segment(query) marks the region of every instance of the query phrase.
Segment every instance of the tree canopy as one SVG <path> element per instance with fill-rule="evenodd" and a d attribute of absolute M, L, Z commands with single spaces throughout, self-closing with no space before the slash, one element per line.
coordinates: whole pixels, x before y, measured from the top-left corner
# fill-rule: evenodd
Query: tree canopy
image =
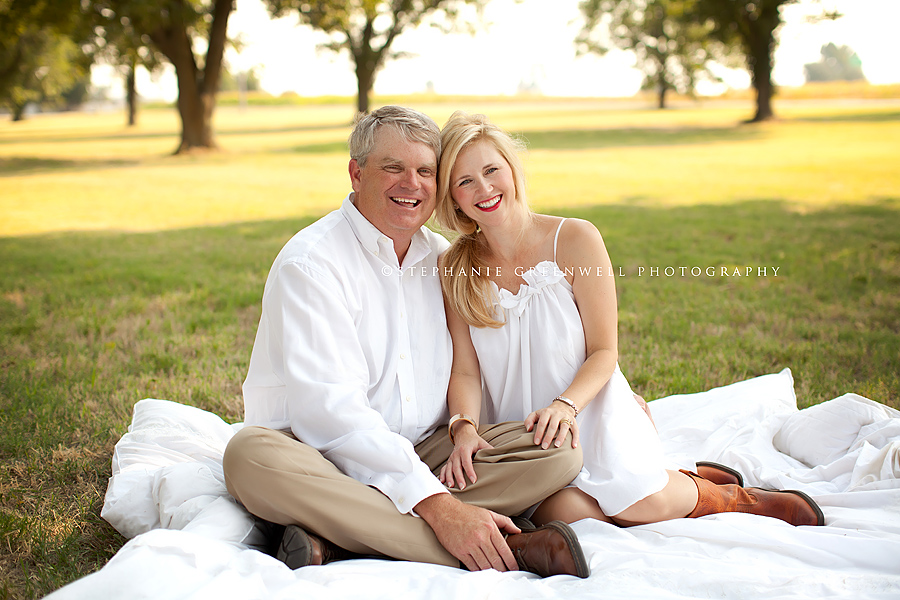
<path fill-rule="evenodd" d="M 14 120 L 21 119 L 28 102 L 62 103 L 65 94 L 87 77 L 90 61 L 80 46 L 87 36 L 80 10 L 80 3 L 69 0 L 8 0 L 0 3 L 0 102 L 8 107 Z"/>
<path fill-rule="evenodd" d="M 152 44 L 148 36 L 143 35 L 135 29 L 132 19 L 125 15 L 120 15 L 102 3 L 92 3 L 90 17 L 95 35 L 96 56 L 125 73 L 126 89 L 126 97 L 128 109 L 128 125 L 136 124 L 137 105 L 136 72 L 139 65 L 151 72 L 159 69 L 166 59 Z"/>
<path fill-rule="evenodd" d="M 708 67 L 712 60 L 729 65 L 734 62 L 735 48 L 709 37 L 711 25 L 691 19 L 690 14 L 698 0 L 584 0 L 578 5 L 585 21 L 576 43 L 579 52 L 590 52 L 603 55 L 613 48 L 635 52 L 638 68 L 645 74 L 644 89 L 656 89 L 659 108 L 664 108 L 667 91 L 671 89 L 692 96 L 699 78 L 718 79 Z"/>
<path fill-rule="evenodd" d="M 327 49 L 336 52 L 348 51 L 354 64 L 357 80 L 357 107 L 359 112 L 368 113 L 371 94 L 377 74 L 387 61 L 404 55 L 390 49 L 396 38 L 405 30 L 419 26 L 426 19 L 433 16 L 441 16 L 444 24 L 448 27 L 461 22 L 461 8 L 467 4 L 472 5 L 480 12 L 487 0 L 321 0 L 317 1 L 297 0 L 265 0 L 272 15 L 276 17 L 292 12 L 297 14 L 302 22 L 331 35 L 332 40 L 322 46 Z"/>

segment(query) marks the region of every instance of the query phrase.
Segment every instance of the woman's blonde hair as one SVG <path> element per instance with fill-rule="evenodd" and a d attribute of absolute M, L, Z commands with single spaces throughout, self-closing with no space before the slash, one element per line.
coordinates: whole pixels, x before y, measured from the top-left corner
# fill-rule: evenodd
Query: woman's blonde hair
<path fill-rule="evenodd" d="M 440 227 L 460 234 L 442 258 L 441 280 L 445 296 L 451 307 L 471 326 L 499 328 L 505 323 L 497 319 L 493 306 L 495 295 L 490 285 L 485 264 L 481 257 L 482 241 L 477 224 L 462 211 L 457 209 L 450 190 L 450 174 L 460 153 L 472 144 L 484 140 L 490 142 L 510 166 L 515 189 L 515 206 L 531 217 L 531 212 L 527 203 L 524 171 L 519 155 L 524 149 L 524 144 L 490 122 L 486 116 L 479 114 L 470 115 L 462 111 L 456 111 L 441 130 L 441 144 L 442 150 L 438 180 L 438 197 L 435 219 Z"/>

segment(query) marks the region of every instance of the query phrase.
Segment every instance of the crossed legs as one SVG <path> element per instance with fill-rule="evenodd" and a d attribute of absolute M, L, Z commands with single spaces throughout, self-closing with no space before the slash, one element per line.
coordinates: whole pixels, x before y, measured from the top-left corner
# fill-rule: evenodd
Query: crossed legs
<path fill-rule="evenodd" d="M 458 566 L 458 561 L 443 548 L 426 522 L 415 516 L 398 512 L 393 503 L 379 491 L 345 475 L 317 451 L 285 433 L 259 427 L 245 427 L 230 441 L 224 456 L 223 467 L 229 492 L 252 513 L 265 520 L 284 525 L 295 524 L 354 553 L 383 555 L 406 560 Z M 460 500 L 510 516 L 517 514 L 570 482 L 581 468 L 582 453 L 568 444 L 546 450 L 534 446 L 531 435 L 520 422 L 481 427 L 480 433 L 495 448 L 479 452 L 474 459 L 479 480 L 462 491 L 451 490 Z M 416 451 L 433 472 L 437 473 L 452 451 L 453 446 L 444 427 L 416 446 Z"/>

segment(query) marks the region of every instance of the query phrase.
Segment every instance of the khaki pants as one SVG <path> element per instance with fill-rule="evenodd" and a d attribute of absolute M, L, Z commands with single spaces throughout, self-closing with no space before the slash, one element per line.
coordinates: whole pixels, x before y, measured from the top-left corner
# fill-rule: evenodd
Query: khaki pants
<path fill-rule="evenodd" d="M 404 560 L 458 566 L 459 561 L 442 547 L 429 525 L 421 518 L 399 512 L 390 499 L 379 491 L 348 477 L 316 450 L 298 441 L 291 434 L 259 427 L 246 427 L 235 435 L 226 448 L 223 464 L 228 491 L 254 515 L 277 524 L 296 524 L 352 552 L 383 555 Z M 573 449 L 570 442 L 545 450 L 533 444 L 533 434 L 526 431 L 521 421 L 480 427 L 479 434 L 495 448 L 480 451 L 473 457 L 478 482 L 466 486 L 465 490 L 450 490 L 459 500 L 506 515 L 516 515 L 565 486 L 575 478 L 582 465 L 581 448 Z M 420 457 L 437 476 L 453 449 L 445 426 L 414 448 Z"/>

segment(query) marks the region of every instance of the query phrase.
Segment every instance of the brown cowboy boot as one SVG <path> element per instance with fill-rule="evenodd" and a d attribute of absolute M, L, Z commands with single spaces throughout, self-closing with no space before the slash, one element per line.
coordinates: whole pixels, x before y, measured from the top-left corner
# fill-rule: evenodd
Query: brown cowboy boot
<path fill-rule="evenodd" d="M 773 491 L 756 488 L 743 488 L 736 485 L 717 485 L 690 471 L 681 471 L 691 477 L 697 486 L 699 494 L 697 505 L 687 517 L 692 518 L 724 512 L 740 512 L 777 518 L 796 526 L 803 525 L 824 525 L 824 516 L 820 508 L 808 495 L 796 490 Z"/>
<path fill-rule="evenodd" d="M 574 531 L 566 524 L 561 521 L 553 521 L 540 527 L 534 528 L 522 528 L 522 533 L 509 535 L 506 539 L 507 544 L 512 551 L 521 570 L 532 572 L 544 577 L 563 574 L 586 578 L 590 575 L 590 570 Z"/>
<path fill-rule="evenodd" d="M 718 463 L 707 461 L 696 462 L 696 473 L 705 479 L 719 485 L 733 484 L 743 488 L 744 483 L 742 475 L 736 470 Z"/>

